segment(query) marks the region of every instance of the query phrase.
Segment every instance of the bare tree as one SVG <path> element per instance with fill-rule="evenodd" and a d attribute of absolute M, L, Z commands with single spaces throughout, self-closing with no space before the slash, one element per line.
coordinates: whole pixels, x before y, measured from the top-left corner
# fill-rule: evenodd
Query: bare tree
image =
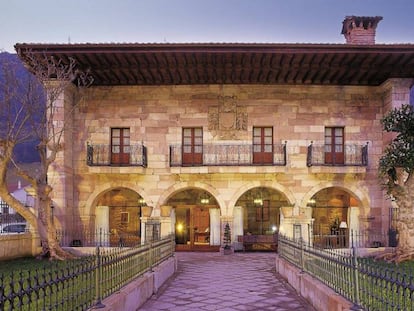
<path fill-rule="evenodd" d="M 23 79 L 17 75 L 19 68 L 19 60 L 8 60 L 2 62 L 0 72 L 0 107 L 0 197 L 9 205 L 20 214 L 38 231 L 42 244 L 42 257 L 49 257 L 53 259 L 64 259 L 72 256 L 61 248 L 57 240 L 55 228 L 51 213 L 51 193 L 54 189 L 48 182 L 48 171 L 56 156 L 63 148 L 62 139 L 66 128 L 64 120 L 59 123 L 56 122 L 56 114 L 60 113 L 61 108 L 57 104 L 64 92 L 70 85 L 75 84 L 79 90 L 91 84 L 92 80 L 90 76 L 76 69 L 76 62 L 72 59 L 65 63 L 58 59 L 44 56 L 40 57 L 29 52 L 25 54 L 25 62 L 30 65 L 31 73 Z M 28 181 L 35 193 L 35 206 L 34 211 L 29 210 L 21 203 L 9 194 L 6 179 L 7 172 L 13 165 L 21 177 Z M 17 145 L 30 140 L 38 140 L 37 150 L 40 158 L 40 168 L 37 175 L 23 169 L 15 160 L 14 151 Z"/>

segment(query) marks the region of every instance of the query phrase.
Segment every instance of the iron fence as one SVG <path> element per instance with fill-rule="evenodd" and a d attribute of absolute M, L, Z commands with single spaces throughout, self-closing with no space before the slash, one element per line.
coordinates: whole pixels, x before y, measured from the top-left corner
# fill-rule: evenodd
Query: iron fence
<path fill-rule="evenodd" d="M 312 142 L 308 147 L 307 156 L 307 167 L 318 165 L 337 166 L 368 166 L 368 144 L 363 145 L 353 144 L 346 144 L 343 146 L 344 150 L 344 157 L 343 161 L 335 162 L 334 157 L 330 163 L 326 162 L 325 158 L 326 152 L 325 154 L 326 146 L 323 144 L 316 144 Z"/>
<path fill-rule="evenodd" d="M 353 303 L 355 310 L 376 310 L 380 311 L 395 310 L 414 310 L 414 265 L 403 267 L 378 262 L 370 258 L 358 257 L 357 246 L 351 244 L 350 248 L 337 249 L 316 247 L 308 243 L 304 243 L 301 239 L 295 240 L 279 235 L 278 254 L 283 258 L 303 271 L 311 275 Z"/>
<path fill-rule="evenodd" d="M 237 166 L 260 165 L 264 165 L 285 166 L 287 162 L 286 143 L 284 144 L 274 144 L 272 147 L 272 159 L 269 161 L 265 161 L 262 158 L 254 159 L 253 145 L 249 144 L 229 144 L 225 145 L 219 144 L 204 144 L 202 147 L 202 162 L 187 163 L 183 163 L 182 145 L 170 145 L 170 167 L 189 165 L 187 166 Z"/>
<path fill-rule="evenodd" d="M 17 213 L 13 213 L 15 214 L 0 214 L 0 224 L 9 224 L 19 222 L 26 222 L 26 220 L 24 217 Z"/>
<path fill-rule="evenodd" d="M 112 149 L 111 145 L 105 144 L 87 144 L 87 157 L 86 161 L 88 166 L 138 166 L 147 167 L 147 150 L 145 146 L 141 144 L 135 144 L 128 146 L 128 163 L 114 163 L 111 159 L 112 153 Z"/>
<path fill-rule="evenodd" d="M 98 246 L 94 255 L 86 256 L 78 259 L 59 262 L 46 268 L 27 271 L 15 271 L 8 275 L 0 275 L 0 310 L 22 310 L 26 311 L 47 310 L 86 310 L 93 307 L 103 307 L 102 300 L 119 290 L 134 279 L 142 275 L 174 254 L 174 241 L 172 237 L 152 243 L 140 246 L 130 247 L 103 248 Z"/>
<path fill-rule="evenodd" d="M 62 229 L 57 231 L 57 238 L 61 246 L 80 247 L 94 247 L 98 246 L 105 247 L 131 247 L 136 246 L 141 244 L 140 232 L 133 233 L 131 232 L 125 232 L 118 230 L 106 230 L 101 228 L 97 229 L 93 229 L 89 230 L 84 228 L 77 229 L 67 230 Z"/>
<path fill-rule="evenodd" d="M 358 248 L 373 248 L 384 247 L 388 246 L 392 247 L 396 246 L 392 239 L 389 232 L 379 232 L 371 230 L 353 230 L 349 231 L 349 229 L 338 229 L 336 230 L 330 230 L 330 234 L 316 232 L 315 230 L 313 235 L 308 239 L 314 247 L 322 248 L 327 249 L 335 249 L 355 247 Z"/>
<path fill-rule="evenodd" d="M 11 234 L 28 232 L 29 230 L 29 226 L 25 219 L 20 214 L 16 213 L 11 214 L 7 213 L 4 213 L 0 214 L 0 235 Z M 4 207 L 6 205 L 3 205 L 3 209 Z"/>
<path fill-rule="evenodd" d="M 141 244 L 141 231 L 126 231 L 118 229 L 112 230 L 102 228 L 90 229 L 81 226 L 77 228 L 72 228 L 68 230 L 61 229 L 56 231 L 56 236 L 60 246 L 68 247 L 94 247 L 98 246 L 103 247 L 133 247 Z M 143 232 L 145 241 L 150 242 L 156 241 L 160 239 L 160 222 L 147 222 L 145 228 L 147 229 Z"/>

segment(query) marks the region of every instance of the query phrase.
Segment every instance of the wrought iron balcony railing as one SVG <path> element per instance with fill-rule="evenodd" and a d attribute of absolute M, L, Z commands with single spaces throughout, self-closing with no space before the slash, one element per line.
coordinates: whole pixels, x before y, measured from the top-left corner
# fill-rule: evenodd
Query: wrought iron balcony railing
<path fill-rule="evenodd" d="M 146 147 L 142 144 L 129 145 L 129 153 L 124 154 L 122 161 L 114 161 L 112 152 L 111 145 L 107 144 L 87 144 L 87 165 L 90 166 L 138 166 L 147 167 L 147 151 Z"/>
<path fill-rule="evenodd" d="M 287 161 L 286 144 L 277 144 L 273 145 L 272 151 L 268 153 L 253 153 L 253 145 L 244 144 L 236 145 L 230 144 L 226 145 L 216 144 L 205 144 L 199 147 L 199 157 L 195 156 L 193 161 L 183 158 L 183 145 L 170 145 L 170 167 L 191 166 L 273 166 L 285 166 Z"/>
<path fill-rule="evenodd" d="M 326 148 L 324 144 L 314 144 L 313 142 L 308 146 L 307 157 L 307 167 L 314 166 L 368 166 L 368 143 L 364 145 L 352 144 L 345 144 L 343 156 L 335 158 L 335 154 L 330 153 L 326 152 Z M 329 161 L 327 158 L 329 154 Z"/>

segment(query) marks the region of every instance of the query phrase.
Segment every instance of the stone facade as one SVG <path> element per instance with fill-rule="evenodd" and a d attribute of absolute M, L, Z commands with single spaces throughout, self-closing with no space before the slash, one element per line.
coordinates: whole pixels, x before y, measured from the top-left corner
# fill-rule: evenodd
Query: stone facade
<path fill-rule="evenodd" d="M 111 190 L 120 188 L 132 190 L 145 200 L 146 204 L 153 207 L 152 218 L 162 220 L 162 235 L 174 232 L 174 213 L 166 217 L 160 217 L 160 210 L 176 193 L 188 189 L 204 190 L 214 198 L 219 209 L 221 224 L 237 222 L 234 217 L 235 208 L 242 195 L 254 188 L 261 187 L 274 190 L 285 198 L 285 211 L 277 222 L 280 231 L 289 235 L 294 235 L 294 225 L 300 225 L 301 234 L 308 236 L 314 217 L 308 203 L 314 196 L 326 189 L 333 189 L 349 195 L 350 199 L 339 207 L 347 207 L 344 217 L 350 228 L 357 229 L 384 230 L 388 228 L 390 202 L 386 200 L 377 178 L 378 160 L 389 138 L 383 135 L 380 119 L 391 108 L 408 101 L 412 80 L 392 79 L 379 86 L 269 85 L 252 84 L 149 86 L 101 86 L 91 87 L 80 103 L 72 108 L 75 89 L 69 90 L 61 100 L 66 119 L 72 126 L 65 132 L 65 147 L 53 167 L 50 178 L 54 187 L 54 202 L 56 223 L 65 228 L 74 228 L 80 224 L 91 229 L 96 226 L 97 209 L 104 194 Z M 273 144 L 287 143 L 287 162 L 285 166 L 170 166 L 169 146 L 182 143 L 183 128 L 202 127 L 203 144 L 252 144 L 253 127 L 273 127 Z M 307 166 L 307 148 L 312 143 L 324 143 L 325 127 L 343 127 L 345 143 L 357 145 L 368 145 L 368 166 Z M 147 147 L 147 167 L 129 166 L 87 166 L 87 144 L 111 144 L 111 128 L 130 128 L 130 144 L 141 143 Z M 242 228 L 232 235 L 243 233 Z M 333 203 L 327 203 L 327 207 L 335 207 Z"/>

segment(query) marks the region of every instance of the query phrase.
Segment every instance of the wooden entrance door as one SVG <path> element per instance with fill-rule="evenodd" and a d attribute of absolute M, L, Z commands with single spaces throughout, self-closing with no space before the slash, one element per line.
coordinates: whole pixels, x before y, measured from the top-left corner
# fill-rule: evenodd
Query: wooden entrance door
<path fill-rule="evenodd" d="M 273 127 L 253 127 L 253 164 L 273 164 Z"/>
<path fill-rule="evenodd" d="M 176 209 L 176 226 L 175 230 L 176 242 L 176 250 L 185 250 L 189 251 L 196 250 L 203 250 L 210 249 L 210 221 L 209 208 L 202 206 L 178 206 Z"/>
<path fill-rule="evenodd" d="M 197 165 L 202 165 L 203 149 L 203 135 L 202 128 L 183 128 L 182 158 L 183 156 L 182 161 L 183 165 L 189 165 L 187 166 Z"/>
<path fill-rule="evenodd" d="M 130 164 L 130 132 L 129 128 L 111 128 L 111 164 L 126 165 Z"/>

